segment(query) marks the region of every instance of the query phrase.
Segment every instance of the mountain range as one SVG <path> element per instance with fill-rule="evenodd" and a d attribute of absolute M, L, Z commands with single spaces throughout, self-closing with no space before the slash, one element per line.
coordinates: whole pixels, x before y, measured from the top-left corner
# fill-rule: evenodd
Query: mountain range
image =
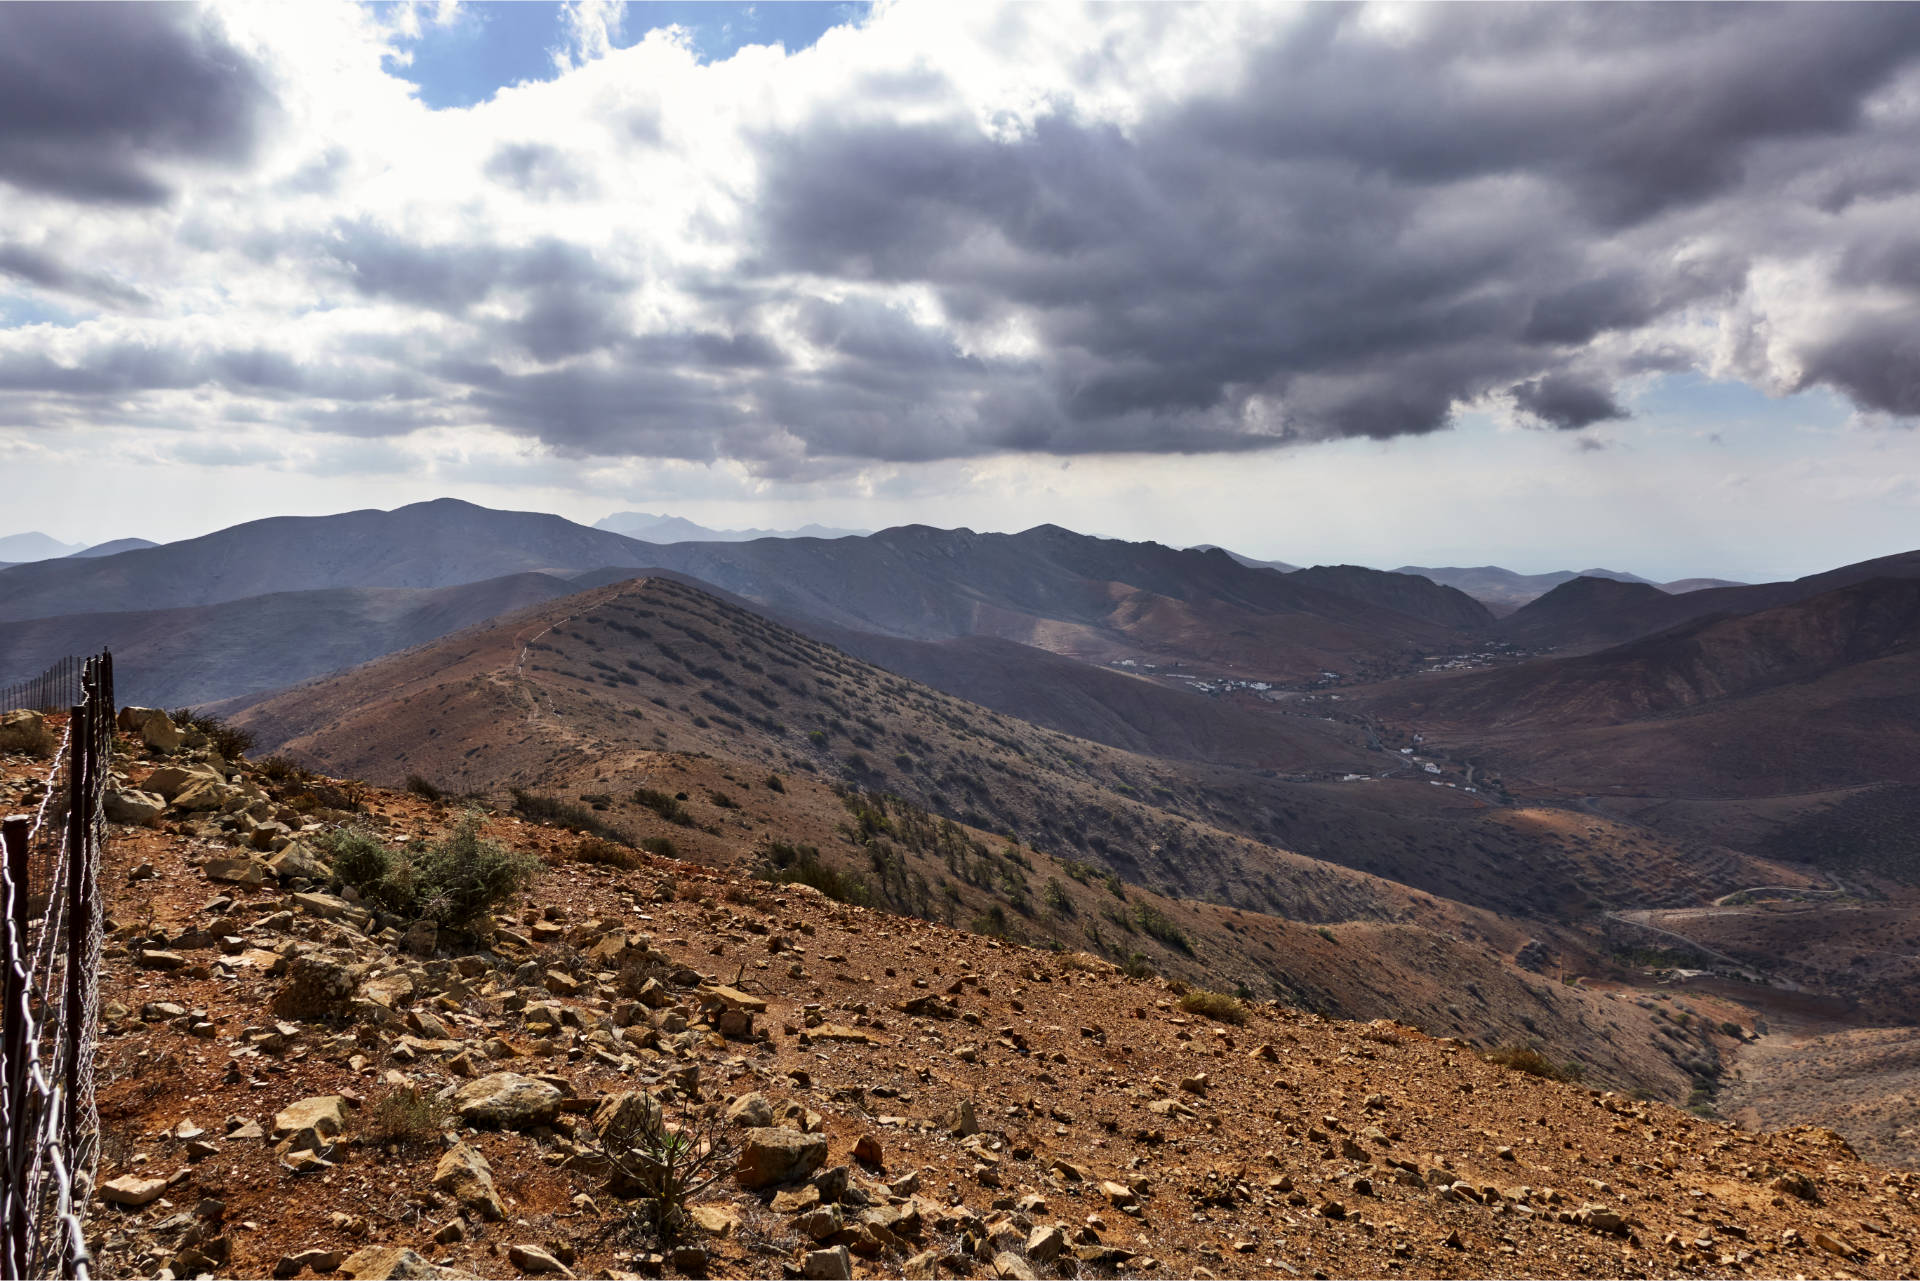
<path fill-rule="evenodd" d="M 1256 562 L 1223 549 L 1095 538 L 1049 524 L 1010 534 L 910 525 L 859 536 L 648 541 L 550 516 L 441 500 L 393 510 L 256 521 L 183 541 L 0 569 L 0 686 L 106 644 L 128 700 L 208 708 L 257 737 L 259 749 L 331 773 L 475 796 L 502 811 L 539 792 L 644 831 L 690 777 L 715 794 L 774 776 L 752 819 L 723 815 L 673 839 L 687 856 L 745 870 L 804 837 L 837 876 L 878 876 L 895 910 L 935 917 L 968 911 L 1010 938 L 1087 946 L 1120 964 L 1135 956 L 1194 982 L 1214 974 L 1313 1008 L 1370 1015 L 1394 1008 L 1447 1035 L 1538 1039 L 1579 1057 L 1608 1081 L 1676 1096 L 1717 1088 L 1720 1068 L 1645 1020 L 1605 1021 L 1613 996 L 1649 981 L 1650 956 L 1739 985 L 1720 998 L 1776 1019 L 1772 982 L 1831 1003 L 1852 1026 L 1920 1018 L 1920 875 L 1899 833 L 1920 803 L 1920 552 L 1901 553 L 1788 582 L 1676 590 L 1607 571 L 1567 577 L 1509 611 L 1426 573 Z M 1091 915 L 1014 863 L 931 860 L 840 837 L 821 797 L 883 796 L 1043 857 L 1114 903 Z M 1248 920 L 1366 928 L 1377 952 L 1340 973 L 1246 946 Z M 1599 986 L 1533 983 L 1547 963 Z M 1790 897 L 1791 911 L 1742 905 L 1758 891 Z M 1848 952 L 1848 921 L 1876 944 Z"/>
<path fill-rule="evenodd" d="M 733 529 L 713 529 L 678 516 L 622 511 L 595 522 L 594 528 L 617 533 L 649 542 L 661 544 L 692 541 L 750 541 L 762 538 L 804 537 L 834 538 L 863 536 L 872 531 L 836 528 L 810 523 L 795 530 Z"/>

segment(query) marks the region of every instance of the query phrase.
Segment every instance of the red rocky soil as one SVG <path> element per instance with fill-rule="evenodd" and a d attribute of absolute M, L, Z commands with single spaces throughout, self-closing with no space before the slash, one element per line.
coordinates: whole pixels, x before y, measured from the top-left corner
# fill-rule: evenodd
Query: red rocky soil
<path fill-rule="evenodd" d="M 558 1267 L 573 1275 L 852 1276 L 1914 1276 L 1920 1177 L 1864 1164 L 1830 1131 L 1751 1134 L 1672 1109 L 1496 1066 L 1468 1047 L 1388 1022 L 1346 1023 L 1254 1002 L 1239 1025 L 1182 1012 L 1180 985 L 1125 977 L 1094 957 L 1038 951 L 649 855 L 625 869 L 569 861 L 578 837 L 494 816 L 486 834 L 545 857 L 536 884 L 501 910 L 491 948 L 418 955 L 359 907 L 290 886 L 210 881 L 251 857 L 233 820 L 169 810 L 153 827 L 115 826 L 106 874 L 112 924 L 102 981 L 99 1105 L 105 1140 L 100 1182 L 145 1205 L 95 1204 L 87 1224 L 102 1275 L 516 1276 Z M 628 1230 L 596 1149 L 600 1103 L 633 1090 L 720 1110 L 752 1092 L 768 1100 L 776 1128 L 824 1134 L 825 1155 L 795 1181 L 749 1191 L 728 1177 L 696 1201 L 702 1229 L 676 1253 Z M 448 1116 L 444 1135 L 412 1148 L 382 1148 L 368 1134 L 369 1117 L 400 1088 L 435 1096 L 504 1071 L 555 1087 L 558 1113 L 485 1129 Z M 408 794 L 368 795 L 385 838 L 435 836 L 459 815 Z M 349 978 L 332 1015 L 299 1019 L 272 1008 L 290 967 Z M 491 1221 L 470 1186 L 435 1189 L 436 1167 L 461 1143 L 483 1155 L 503 1219 Z M 335 1096 L 343 1119 L 274 1143 L 275 1116 L 298 1101 Z M 252 843 L 283 846 L 316 820 L 276 801 L 252 807 L 273 829 Z M 0 808 L 18 810 L 38 760 L 5 756 Z M 651 1006 L 631 998 L 635 965 L 656 976 Z M 127 758 L 135 786 L 156 762 Z"/>

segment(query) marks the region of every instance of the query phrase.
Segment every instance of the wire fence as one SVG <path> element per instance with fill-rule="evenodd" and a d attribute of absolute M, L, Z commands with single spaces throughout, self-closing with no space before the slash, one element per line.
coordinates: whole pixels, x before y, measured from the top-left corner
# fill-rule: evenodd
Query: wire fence
<path fill-rule="evenodd" d="M 82 682 L 85 664 L 90 660 L 69 656 L 58 660 L 39 676 L 0 688 L 0 712 L 21 709 L 48 711 L 63 710 L 83 700 Z"/>
<path fill-rule="evenodd" d="M 113 745 L 114 694 L 111 654 L 104 653 L 81 664 L 77 691 L 35 812 L 0 820 L 0 902 L 0 1118 L 0 1278 L 91 1276 L 82 1219 L 97 1171 L 99 1132 L 93 1078 L 102 918 L 98 881 L 105 840 L 104 802 Z"/>

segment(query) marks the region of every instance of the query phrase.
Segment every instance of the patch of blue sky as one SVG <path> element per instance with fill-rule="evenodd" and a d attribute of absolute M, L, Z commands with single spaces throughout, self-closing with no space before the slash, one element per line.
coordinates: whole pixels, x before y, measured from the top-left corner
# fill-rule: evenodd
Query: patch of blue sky
<path fill-rule="evenodd" d="M 401 42 L 411 62 L 390 61 L 387 71 L 416 85 L 422 102 L 436 110 L 465 108 L 487 101 L 500 89 L 524 82 L 549 80 L 558 75 L 554 53 L 567 46 L 567 29 L 559 3 L 500 1 L 463 5 L 451 23 L 422 25 L 420 36 Z M 777 4 L 695 3 L 682 0 L 628 3 L 614 42 L 617 47 L 630 47 L 655 29 L 677 26 L 686 30 L 692 49 L 704 61 L 722 61 L 744 46 L 779 43 L 791 53 L 811 46 L 833 27 L 859 23 L 871 5 L 843 0 L 799 0 Z"/>
<path fill-rule="evenodd" d="M 70 327 L 78 322 L 76 313 L 28 295 L 0 293 L 0 328 L 15 328 L 43 324 Z"/>
<path fill-rule="evenodd" d="M 1817 387 L 1785 396 L 1774 396 L 1747 382 L 1715 379 L 1692 371 L 1659 376 L 1630 400 L 1633 419 L 1623 426 L 1636 427 L 1668 437 L 1690 435 L 1709 445 L 1726 445 L 1751 458 L 1804 454 L 1809 434 L 1827 434 L 1845 429 L 1855 412 L 1841 396 L 1827 388 Z"/>

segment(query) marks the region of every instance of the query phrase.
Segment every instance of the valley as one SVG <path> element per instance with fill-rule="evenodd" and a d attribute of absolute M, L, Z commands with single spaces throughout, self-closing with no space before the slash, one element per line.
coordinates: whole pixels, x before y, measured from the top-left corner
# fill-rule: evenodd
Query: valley
<path fill-rule="evenodd" d="M 144 701 L 198 703 L 256 739 L 255 755 L 387 787 L 466 797 L 497 814 L 583 813 L 610 835 L 731 875 L 805 875 L 860 903 L 1027 946 L 1083 950 L 1110 963 L 1342 1018 L 1394 1018 L 1483 1049 L 1533 1047 L 1590 1079 L 1722 1115 L 1830 1123 L 1884 1159 L 1905 1159 L 1891 1096 L 1905 1079 L 1880 1050 L 1912 1025 L 1920 920 L 1910 841 L 1920 605 L 1908 556 L 1786 584 L 1671 592 L 1618 578 L 1572 578 L 1505 613 L 1427 578 L 1342 566 L 1290 571 L 1226 554 L 1087 538 L 1049 525 L 1014 536 L 908 527 L 870 535 L 644 543 L 538 516 L 439 503 L 24 567 L 0 625 L 0 654 L 23 670 L 89 644 L 113 644 Z M 1810 1061 L 1838 1080 L 1832 1110 L 1793 1093 L 1786 1075 Z M 42 613 L 101 596 L 104 568 L 121 613 Z M 276 567 L 283 536 L 312 550 L 310 569 Z M 1777 1013 L 1783 1000 L 1823 1011 L 1812 1032 Z"/>

